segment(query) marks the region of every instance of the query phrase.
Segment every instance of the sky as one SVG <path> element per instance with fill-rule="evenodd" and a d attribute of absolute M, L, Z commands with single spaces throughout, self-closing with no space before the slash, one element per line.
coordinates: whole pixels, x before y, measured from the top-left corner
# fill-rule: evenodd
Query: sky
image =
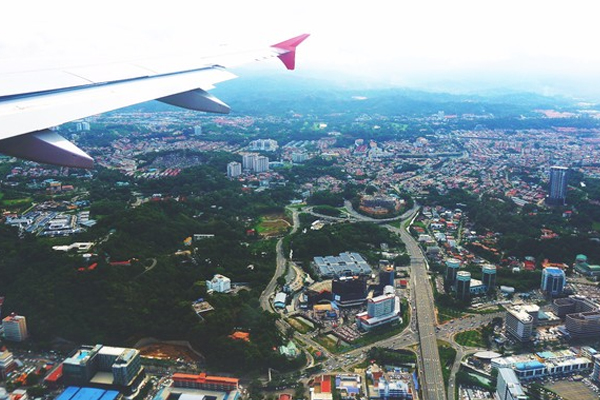
<path fill-rule="evenodd" d="M 315 76 L 347 85 L 372 85 L 410 87 L 428 90 L 463 91 L 484 91 L 492 89 L 528 90 L 548 94 L 600 97 L 600 26 L 597 22 L 597 1 L 479 0 L 360 1 L 317 0 L 289 1 L 254 0 L 170 1 L 132 0 L 72 0 L 34 1 L 20 0 L 4 2 L 0 16 L 0 62 L 4 63 L 15 59 L 74 58 L 80 60 L 90 57 L 113 59 L 151 54 L 172 54 L 207 51 L 208 47 L 229 43 L 252 46 L 275 43 L 302 33 L 310 33 L 311 37 L 299 48 L 297 62 L 298 76 Z M 251 67 L 283 74 L 282 68 L 274 61 Z"/>

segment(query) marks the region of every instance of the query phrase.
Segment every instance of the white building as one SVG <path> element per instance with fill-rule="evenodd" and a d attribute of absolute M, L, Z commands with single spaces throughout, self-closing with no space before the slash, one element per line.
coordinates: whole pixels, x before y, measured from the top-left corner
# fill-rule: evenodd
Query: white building
<path fill-rule="evenodd" d="M 227 176 L 230 178 L 234 178 L 240 176 L 242 172 L 242 164 L 234 161 L 227 164 Z"/>
<path fill-rule="evenodd" d="M 277 293 L 274 299 L 274 306 L 277 308 L 285 308 L 287 299 L 287 295 L 283 292 L 278 292 L 280 293 Z"/>
<path fill-rule="evenodd" d="M 206 281 L 207 290 L 211 290 L 216 292 L 223 293 L 229 292 L 231 289 L 231 279 L 220 274 L 216 274 L 211 280 Z"/>
<path fill-rule="evenodd" d="M 194 126 L 194 134 L 197 135 L 201 135 L 202 133 L 202 126 L 198 125 L 199 126 Z"/>
<path fill-rule="evenodd" d="M 259 156 L 254 159 L 253 168 L 252 168 L 255 173 L 260 173 L 269 171 L 269 158 L 264 156 Z"/>
<path fill-rule="evenodd" d="M 401 320 L 400 313 L 400 299 L 392 293 L 385 293 L 385 288 L 383 295 L 367 299 L 367 311 L 365 312 L 358 313 L 355 318 L 357 328 L 367 330 L 367 331 L 376 327 Z"/>
<path fill-rule="evenodd" d="M 244 170 L 252 170 L 254 166 L 254 161 L 257 156 L 258 155 L 252 154 L 247 154 L 242 156 L 242 166 Z"/>
<path fill-rule="evenodd" d="M 305 153 L 292 153 L 292 162 L 296 163 L 300 163 L 304 162 L 308 160 L 308 155 Z"/>
<path fill-rule="evenodd" d="M 3 346 L 0 350 L 0 379 L 5 379 L 7 374 L 16 368 L 16 363 L 12 353 Z"/>
<path fill-rule="evenodd" d="M 264 151 L 275 151 L 277 150 L 279 146 L 277 141 L 272 139 L 257 139 L 259 140 L 254 140 L 250 142 L 249 147 L 250 150 L 257 151 L 257 150 Z"/>
<path fill-rule="evenodd" d="M 496 395 L 499 400 L 524 400 L 529 398 L 525 393 L 517 377 L 512 369 L 504 368 L 500 368 L 498 371 L 498 377 Z"/>
<path fill-rule="evenodd" d="M 537 325 L 537 316 L 539 312 L 539 306 L 535 305 L 529 305 L 525 306 L 519 306 L 507 309 L 506 320 L 506 332 L 521 342 L 525 342 L 531 340 L 532 336 Z"/>

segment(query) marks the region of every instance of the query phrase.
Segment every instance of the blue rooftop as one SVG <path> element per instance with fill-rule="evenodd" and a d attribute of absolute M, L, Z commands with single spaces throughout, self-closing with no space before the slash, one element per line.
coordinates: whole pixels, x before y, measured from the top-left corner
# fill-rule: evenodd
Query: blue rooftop
<path fill-rule="evenodd" d="M 69 386 L 63 392 L 55 399 L 58 400 L 68 400 L 72 398 L 79 390 L 80 389 L 79 387 Z"/>
<path fill-rule="evenodd" d="M 71 398 L 71 400 L 99 400 L 103 395 L 106 391 L 101 389 L 91 388 L 81 388 L 77 393 L 76 395 Z"/>
<path fill-rule="evenodd" d="M 118 391 L 110 390 L 104 393 L 100 399 L 101 400 L 114 400 L 119 396 L 119 392 Z"/>
<path fill-rule="evenodd" d="M 94 388 L 83 388 L 72 386 L 70 386 L 58 396 L 56 400 L 115 400 L 119 395 L 119 391 L 110 390 L 106 390 Z"/>
<path fill-rule="evenodd" d="M 527 370 L 543 368 L 546 367 L 541 362 L 537 361 L 530 361 L 526 362 L 518 363 L 516 365 L 516 369 L 519 370 Z"/>

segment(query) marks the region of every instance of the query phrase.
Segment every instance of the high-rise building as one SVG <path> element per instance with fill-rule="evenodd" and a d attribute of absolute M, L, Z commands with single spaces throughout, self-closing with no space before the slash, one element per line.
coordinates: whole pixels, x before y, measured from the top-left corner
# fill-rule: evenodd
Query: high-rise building
<path fill-rule="evenodd" d="M 258 140 L 254 140 L 249 143 L 249 149 L 254 151 L 258 150 L 263 151 L 275 151 L 277 150 L 279 146 L 277 141 L 272 139 L 256 139 Z"/>
<path fill-rule="evenodd" d="M 259 156 L 254 159 L 253 168 L 252 168 L 255 173 L 259 173 L 266 172 L 269 170 L 269 158 L 265 156 Z"/>
<path fill-rule="evenodd" d="M 565 273 L 562 269 L 553 267 L 546 267 L 542 272 L 541 284 L 540 287 L 543 292 L 550 296 L 555 296 L 560 295 L 563 291 L 566 281 Z"/>
<path fill-rule="evenodd" d="M 390 286 L 385 286 L 383 295 L 367 299 L 367 311 L 356 314 L 356 324 L 359 329 L 369 330 L 382 325 L 391 323 L 396 321 L 400 321 L 400 300 L 394 293 L 394 289 Z"/>
<path fill-rule="evenodd" d="M 6 317 L 2 320 L 3 322 L 4 338 L 10 341 L 21 342 L 28 338 L 28 334 L 26 320 L 25 316 L 20 316 L 14 313 Z"/>
<path fill-rule="evenodd" d="M 292 162 L 296 163 L 300 163 L 304 162 L 308 160 L 308 155 L 305 153 L 299 153 L 295 152 L 297 153 L 292 153 Z"/>
<path fill-rule="evenodd" d="M 390 286 L 395 287 L 395 270 L 393 266 L 389 265 L 382 268 L 379 273 L 379 277 L 380 287 L 382 288 L 386 286 Z"/>
<path fill-rule="evenodd" d="M 198 126 L 194 126 L 194 134 L 197 135 L 201 135 L 202 133 L 202 126 L 200 125 L 196 125 Z"/>
<path fill-rule="evenodd" d="M 0 349 L 0 378 L 5 379 L 8 373 L 9 373 L 15 369 L 17 365 L 15 361 L 12 353 L 3 346 Z"/>
<path fill-rule="evenodd" d="M 367 292 L 367 283 L 365 277 L 357 276 L 353 276 L 349 277 L 337 277 L 332 280 L 332 293 L 333 301 L 340 307 L 348 307 L 361 305 L 365 303 Z"/>
<path fill-rule="evenodd" d="M 242 156 L 242 165 L 244 170 L 253 170 L 254 166 L 255 158 L 256 160 L 257 155 L 253 154 L 247 154 Z"/>
<path fill-rule="evenodd" d="M 567 191 L 568 173 L 568 168 L 559 166 L 552 166 L 550 169 L 549 194 L 547 200 L 549 204 L 560 205 L 564 205 L 566 200 Z"/>
<path fill-rule="evenodd" d="M 228 163 L 227 168 L 227 176 L 230 178 L 234 178 L 239 176 L 242 172 L 242 165 L 238 162 L 233 161 L 235 162 L 232 162 Z"/>
<path fill-rule="evenodd" d="M 535 305 L 530 305 L 526 306 L 514 307 L 507 309 L 505 324 L 507 334 L 511 335 L 518 340 L 522 342 L 530 341 L 538 320 L 539 306 Z"/>
<path fill-rule="evenodd" d="M 460 260 L 459 260 L 452 258 L 451 259 L 447 259 L 445 262 L 447 267 L 446 269 L 446 273 L 445 277 L 446 281 L 446 286 L 451 287 L 455 285 L 458 271 L 460 267 Z"/>
<path fill-rule="evenodd" d="M 482 267 L 482 280 L 483 284 L 486 288 L 487 293 L 492 293 L 495 291 L 496 281 L 496 266 L 487 264 Z"/>
<path fill-rule="evenodd" d="M 496 394 L 499 400 L 525 400 L 529 398 L 525 393 L 522 387 L 518 378 L 513 370 L 509 368 L 499 368 L 498 371 L 497 387 Z"/>
<path fill-rule="evenodd" d="M 466 271 L 458 271 L 456 281 L 456 294 L 457 298 L 463 301 L 470 301 L 470 292 L 471 274 Z"/>

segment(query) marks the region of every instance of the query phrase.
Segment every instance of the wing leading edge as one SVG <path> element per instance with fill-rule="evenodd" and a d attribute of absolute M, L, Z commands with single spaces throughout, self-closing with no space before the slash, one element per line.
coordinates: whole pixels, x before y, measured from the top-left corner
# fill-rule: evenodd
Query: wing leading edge
<path fill-rule="evenodd" d="M 215 84 L 237 77 L 224 69 L 252 61 L 260 61 L 277 56 L 289 70 L 294 70 L 296 47 L 310 35 L 304 34 L 262 49 L 223 54 L 181 61 L 172 66 L 166 65 L 157 66 L 156 59 L 149 63 L 121 64 L 107 66 L 111 71 L 107 75 L 97 74 L 104 66 L 81 67 L 47 71 L 31 71 L 11 73 L 0 73 L 0 153 L 49 164 L 83 168 L 93 168 L 93 159 L 84 152 L 49 128 L 78 119 L 155 99 L 173 105 L 194 110 L 217 113 L 229 113 L 229 106 L 208 92 Z M 32 77 L 47 77 L 46 81 L 32 84 Z"/>

